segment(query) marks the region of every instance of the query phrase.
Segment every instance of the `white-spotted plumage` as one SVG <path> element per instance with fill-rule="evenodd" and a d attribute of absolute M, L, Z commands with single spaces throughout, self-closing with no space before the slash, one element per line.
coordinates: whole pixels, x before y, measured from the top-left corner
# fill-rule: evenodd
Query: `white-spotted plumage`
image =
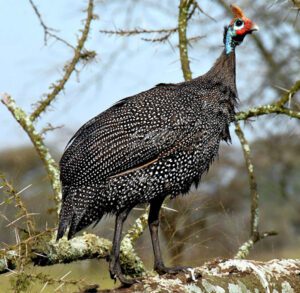
<path fill-rule="evenodd" d="M 220 140 L 230 140 L 228 125 L 233 119 L 237 95 L 235 83 L 235 55 L 227 56 L 224 52 L 214 66 L 208 73 L 191 81 L 177 84 L 161 84 L 149 90 L 122 100 L 81 127 L 70 141 L 60 162 L 61 178 L 63 189 L 63 201 L 58 238 L 62 237 L 66 229 L 70 226 L 69 237 L 73 236 L 76 232 L 93 223 L 99 221 L 104 214 L 108 213 L 117 214 L 140 203 L 148 202 L 157 197 L 176 196 L 187 192 L 193 183 L 198 184 L 202 174 L 208 170 L 210 164 L 218 152 Z"/>

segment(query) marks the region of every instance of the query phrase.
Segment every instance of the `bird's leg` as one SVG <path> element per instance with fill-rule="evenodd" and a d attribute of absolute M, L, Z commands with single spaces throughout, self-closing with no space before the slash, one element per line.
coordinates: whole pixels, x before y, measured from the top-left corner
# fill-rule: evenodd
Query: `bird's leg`
<path fill-rule="evenodd" d="M 114 235 L 113 242 L 112 252 L 110 260 L 109 269 L 111 278 L 115 280 L 116 280 L 117 277 L 123 285 L 127 285 L 127 286 L 131 285 L 137 281 L 133 279 L 129 279 L 125 278 L 121 270 L 120 259 L 120 248 L 122 232 L 123 224 L 127 217 L 130 210 L 131 209 L 128 209 L 124 211 L 117 215 L 115 225 Z"/>
<path fill-rule="evenodd" d="M 161 274 L 169 273 L 170 274 L 175 274 L 181 271 L 185 271 L 189 268 L 180 266 L 172 267 L 166 267 L 163 262 L 160 247 L 158 234 L 159 222 L 159 215 L 160 209 L 164 200 L 164 198 L 160 198 L 153 200 L 150 204 L 150 209 L 149 213 L 148 222 L 150 232 L 152 243 L 154 255 L 154 270 Z"/>

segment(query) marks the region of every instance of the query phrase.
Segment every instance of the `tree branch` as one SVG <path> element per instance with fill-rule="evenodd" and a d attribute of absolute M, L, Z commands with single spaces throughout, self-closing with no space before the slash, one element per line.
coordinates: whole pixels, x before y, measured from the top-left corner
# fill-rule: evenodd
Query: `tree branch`
<path fill-rule="evenodd" d="M 47 42 L 48 36 L 53 38 L 63 43 L 67 46 L 75 50 L 75 48 L 69 43 L 65 40 L 61 38 L 55 34 L 50 31 L 58 31 L 54 29 L 47 26 L 44 21 L 43 22 L 42 16 L 34 2 L 31 0 L 29 0 L 29 2 L 33 9 L 44 31 L 44 44 L 47 45 Z"/>
<path fill-rule="evenodd" d="M 163 34 L 161 33 L 170 34 L 175 33 L 178 29 L 178 27 L 174 27 L 176 28 L 164 29 L 149 29 L 137 28 L 130 30 L 121 29 L 113 30 L 101 30 L 98 32 L 105 34 L 115 35 L 124 36 L 132 36 L 142 34 L 149 34 L 156 33 Z"/>
<path fill-rule="evenodd" d="M 250 147 L 248 142 L 238 122 L 235 122 L 235 131 L 240 141 L 242 148 L 247 169 L 248 173 L 249 182 L 251 199 L 251 218 L 250 225 L 251 223 L 250 232 L 250 239 L 241 246 L 235 256 L 235 258 L 239 259 L 244 258 L 249 254 L 255 243 L 267 236 L 272 236 L 278 234 L 275 232 L 267 232 L 260 235 L 258 227 L 259 225 L 259 195 L 257 189 L 257 185 L 254 172 L 254 168 L 251 160 Z"/>
<path fill-rule="evenodd" d="M 181 66 L 185 81 L 186 80 L 187 81 L 192 79 L 192 72 L 191 72 L 189 60 L 188 55 L 188 42 L 186 33 L 187 31 L 187 26 L 189 14 L 189 7 L 190 9 L 192 2 L 193 4 L 193 0 L 181 0 L 179 6 L 178 27 L 179 47 Z"/>
<path fill-rule="evenodd" d="M 236 121 L 241 120 L 245 120 L 249 118 L 268 114 L 284 114 L 293 118 L 295 118 L 300 119 L 300 111 L 291 110 L 290 108 L 285 108 L 285 104 L 293 98 L 296 93 L 300 90 L 300 80 L 299 80 L 294 83 L 294 84 L 278 101 L 273 103 L 262 106 L 251 108 L 245 112 L 241 112 L 237 113 L 235 117 Z"/>
<path fill-rule="evenodd" d="M 184 292 L 188 293 L 197 292 L 208 293 L 217 292 L 221 293 L 250 292 L 264 292 L 268 293 L 273 292 L 300 292 L 300 284 L 299 280 L 300 266 L 300 260 L 286 259 L 280 260 L 276 259 L 268 262 L 263 262 L 247 260 L 232 260 L 216 260 L 190 270 L 190 273 L 181 273 L 171 277 L 170 275 L 157 276 L 141 279 L 139 283 L 132 285 L 130 289 L 118 288 L 112 291 L 104 290 L 100 290 L 96 292 L 133 292 Z"/>
<path fill-rule="evenodd" d="M 45 146 L 44 141 L 42 137 L 36 130 L 31 119 L 29 117 L 22 109 L 18 107 L 13 99 L 8 94 L 4 94 L 1 101 L 8 109 L 29 137 L 33 145 L 44 165 L 46 169 L 52 188 L 54 192 L 54 197 L 57 208 L 60 206 L 61 198 L 61 189 L 59 177 L 59 172 L 58 167 L 55 161 L 50 154 L 49 149 Z"/>
<path fill-rule="evenodd" d="M 19 213 L 18 214 L 20 220 L 23 216 L 24 218 L 25 216 L 26 220 L 27 231 L 29 235 L 30 238 L 35 231 L 35 222 L 32 216 L 28 211 L 24 203 L 21 198 L 20 194 L 25 190 L 27 189 L 27 187 L 17 192 L 11 183 L 7 180 L 5 176 L 0 171 L 0 179 L 2 183 L 1 187 L 4 187 L 5 191 L 10 197 L 14 199 L 15 205 L 15 207 L 19 209 Z M 16 220 L 12 221 L 15 222 Z"/>
<path fill-rule="evenodd" d="M 64 237 L 58 242 L 52 239 L 49 240 L 49 237 L 42 237 L 36 242 L 36 246 L 31 247 L 32 252 L 29 256 L 30 260 L 36 265 L 43 266 L 53 265 L 61 263 L 68 263 L 84 259 L 89 259 L 98 258 L 107 259 L 110 255 L 112 245 L 111 241 L 97 236 L 93 234 L 84 234 L 83 236 L 79 236 L 69 240 Z M 121 252 L 120 259 L 122 268 L 126 274 L 133 276 L 140 276 L 146 271 L 141 260 L 136 254 L 133 249 L 132 243 L 130 241 L 121 245 Z M 12 270 L 18 260 L 19 256 L 16 250 L 12 249 L 7 251 L 0 259 L 0 274 L 5 273 L 9 270 Z"/>
<path fill-rule="evenodd" d="M 74 55 L 70 63 L 64 67 L 64 74 L 62 78 L 52 86 L 52 91 L 48 94 L 44 100 L 39 101 L 37 106 L 30 116 L 30 121 L 35 121 L 46 109 L 62 90 L 64 89 L 65 85 L 74 71 L 78 62 L 80 61 L 82 57 L 85 52 L 82 52 L 90 30 L 90 26 L 91 22 L 95 17 L 93 14 L 93 6 L 94 8 L 93 0 L 89 0 L 87 11 L 87 16 L 82 34 L 80 38 L 74 51 Z"/>

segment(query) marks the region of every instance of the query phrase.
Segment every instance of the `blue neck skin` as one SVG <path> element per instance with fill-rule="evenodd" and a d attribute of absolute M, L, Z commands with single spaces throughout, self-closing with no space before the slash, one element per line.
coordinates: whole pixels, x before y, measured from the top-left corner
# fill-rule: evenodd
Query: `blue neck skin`
<path fill-rule="evenodd" d="M 231 26 L 229 26 L 226 34 L 225 45 L 225 50 L 227 55 L 228 55 L 232 52 L 233 52 L 236 46 L 240 43 L 234 40 L 233 41 L 233 37 L 237 35 Z"/>

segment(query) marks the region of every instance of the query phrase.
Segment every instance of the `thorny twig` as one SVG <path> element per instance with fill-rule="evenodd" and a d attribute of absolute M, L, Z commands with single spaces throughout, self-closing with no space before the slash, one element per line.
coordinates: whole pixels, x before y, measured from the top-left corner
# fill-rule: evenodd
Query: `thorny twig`
<path fill-rule="evenodd" d="M 43 128 L 40 133 L 42 136 L 48 132 L 50 131 L 54 131 L 54 130 L 63 128 L 63 125 L 55 126 L 54 126 L 50 123 L 48 123 L 47 126 L 43 127 Z"/>
<path fill-rule="evenodd" d="M 16 292 L 20 292 L 30 288 L 26 288 L 33 282 L 37 281 L 43 285 L 42 289 L 38 292 L 43 292 L 47 286 L 52 285 L 56 285 L 57 287 L 52 291 L 55 292 L 61 292 L 62 288 L 65 286 L 69 286 L 71 285 L 76 286 L 80 289 L 83 286 L 91 286 L 91 285 L 87 284 L 85 280 L 83 279 L 70 280 L 66 280 L 66 277 L 72 272 L 70 271 L 61 277 L 59 278 L 53 278 L 46 274 L 40 273 L 37 274 L 31 273 L 30 274 L 23 271 L 11 271 L 15 273 L 14 274 L 13 278 L 11 280 L 12 287 L 15 291 Z M 96 285 L 92 285 L 94 288 L 95 286 Z"/>
<path fill-rule="evenodd" d="M 95 18 L 93 11 L 94 5 L 93 0 L 89 0 L 87 11 L 87 16 L 82 34 L 78 41 L 77 45 L 74 51 L 74 55 L 72 59 L 64 68 L 64 75 L 59 81 L 52 85 L 52 91 L 48 94 L 47 94 L 46 98 L 38 102 L 38 106 L 35 109 L 30 116 L 30 121 L 35 121 L 46 109 L 50 104 L 64 88 L 71 75 L 75 71 L 77 63 L 82 59 L 82 57 L 86 55 L 86 52 L 82 52 L 90 30 L 91 21 Z"/>
<path fill-rule="evenodd" d="M 211 16 L 204 11 L 200 6 L 196 0 L 194 0 L 193 3 L 193 4 L 200 12 L 213 21 L 216 22 L 216 19 Z"/>
<path fill-rule="evenodd" d="M 163 42 L 161 43 L 168 41 L 170 37 L 172 34 L 172 32 L 168 32 L 170 33 L 167 33 L 164 35 L 160 37 L 154 38 L 140 38 L 144 41 L 151 42 Z"/>
<path fill-rule="evenodd" d="M 75 49 L 70 43 L 51 32 L 58 31 L 54 29 L 47 26 L 44 21 L 43 22 L 42 16 L 37 7 L 35 3 L 31 0 L 29 0 L 29 2 L 33 9 L 44 31 L 44 44 L 47 45 L 48 37 L 48 36 L 53 38 L 63 43 L 67 46 L 75 50 Z"/>
<path fill-rule="evenodd" d="M 178 29 L 176 26 L 175 28 L 165 29 L 150 29 L 136 28 L 132 30 L 118 29 L 120 30 L 100 30 L 99 32 L 101 33 L 113 35 L 113 34 L 121 36 L 132 36 L 140 34 L 145 34 L 160 33 L 158 34 L 164 33 L 168 34 L 171 33 L 171 34 L 176 32 Z"/>
<path fill-rule="evenodd" d="M 0 178 L 2 182 L 2 186 L 4 187 L 6 192 L 9 196 L 15 200 L 15 207 L 19 209 L 20 213 L 19 214 L 20 217 L 25 217 L 26 219 L 27 233 L 28 231 L 29 236 L 32 236 L 32 234 L 35 230 L 35 222 L 33 218 L 32 217 L 33 214 L 29 213 L 26 207 L 21 198 L 20 194 L 27 189 L 27 188 L 20 190 L 22 191 L 17 192 L 13 186 L 5 177 L 1 172 L 0 174 Z M 8 224 L 11 225 L 12 223 Z"/>
<path fill-rule="evenodd" d="M 150 29 L 136 28 L 132 30 L 121 30 L 123 29 L 115 30 L 100 30 L 100 33 L 108 34 L 113 35 L 125 36 L 125 37 L 138 35 L 149 34 L 154 34 L 152 33 L 159 34 L 164 34 L 163 36 L 152 38 L 140 38 L 144 41 L 151 42 L 164 42 L 169 40 L 169 39 L 178 29 L 176 26 L 175 28 L 165 29 Z"/>

